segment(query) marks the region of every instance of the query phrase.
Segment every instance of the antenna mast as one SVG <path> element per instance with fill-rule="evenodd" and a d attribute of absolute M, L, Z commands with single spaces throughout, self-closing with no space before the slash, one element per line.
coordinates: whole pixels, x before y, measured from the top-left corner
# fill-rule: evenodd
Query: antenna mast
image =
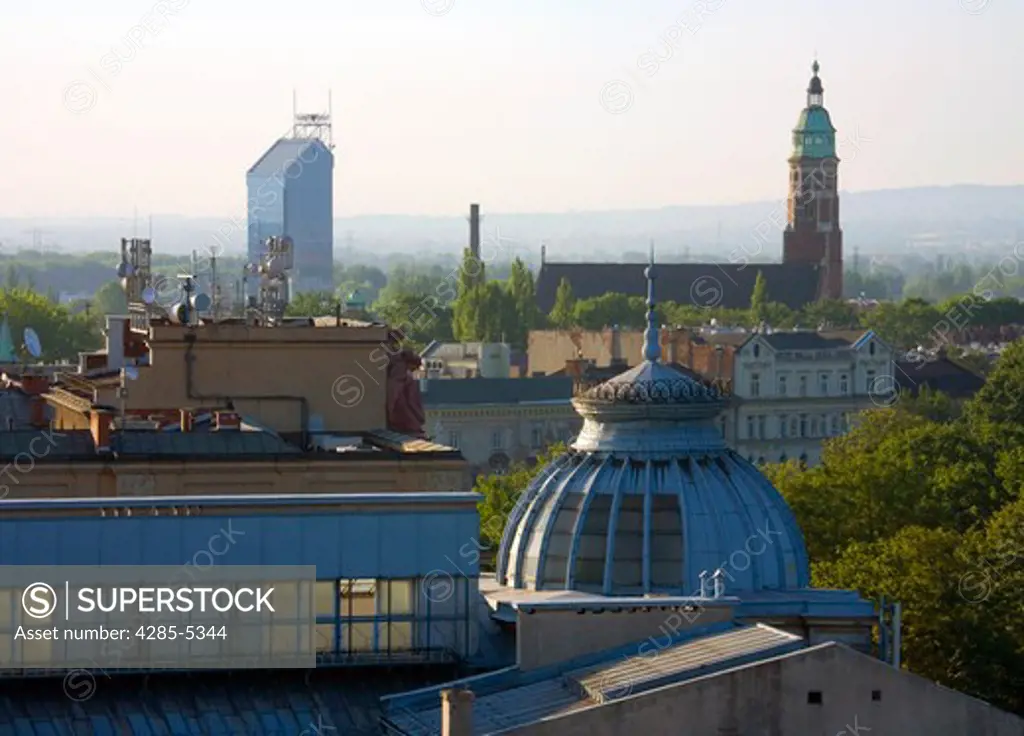
<path fill-rule="evenodd" d="M 322 141 L 330 151 L 334 149 L 332 134 L 332 99 L 330 91 L 328 95 L 328 112 L 308 113 L 298 113 L 297 97 L 293 90 L 293 130 L 292 135 L 294 139 L 316 139 Z"/>

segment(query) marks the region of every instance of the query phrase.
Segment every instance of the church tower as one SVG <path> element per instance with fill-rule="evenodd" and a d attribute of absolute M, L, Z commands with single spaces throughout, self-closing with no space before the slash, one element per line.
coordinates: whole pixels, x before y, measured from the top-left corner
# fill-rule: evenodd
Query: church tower
<path fill-rule="evenodd" d="M 783 235 L 783 263 L 813 263 L 821 266 L 818 299 L 842 299 L 843 283 L 842 235 L 839 223 L 839 203 L 837 181 L 838 158 L 836 154 L 835 129 L 823 104 L 823 86 L 818 74 L 820 65 L 815 61 L 812 67 L 813 74 L 807 92 L 807 102 L 793 131 L 793 151 L 789 161 L 789 185 L 787 225 Z"/>

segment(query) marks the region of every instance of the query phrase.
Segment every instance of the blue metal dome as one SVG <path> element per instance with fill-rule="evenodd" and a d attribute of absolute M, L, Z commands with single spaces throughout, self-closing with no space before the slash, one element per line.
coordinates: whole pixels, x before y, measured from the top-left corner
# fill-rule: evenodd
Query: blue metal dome
<path fill-rule="evenodd" d="M 654 311 L 654 268 L 648 271 L 648 323 L 642 364 L 576 397 L 573 404 L 584 419 L 584 427 L 568 452 L 544 468 L 526 490 L 511 513 L 499 550 L 497 580 L 505 586 L 538 590 L 566 589 L 609 595 L 667 594 L 692 595 L 705 590 L 706 577 L 717 572 L 730 595 L 745 591 L 798 589 L 809 586 L 809 567 L 803 538 L 790 509 L 771 483 L 751 464 L 725 445 L 715 420 L 727 402 L 716 389 L 659 362 L 660 354 Z"/>

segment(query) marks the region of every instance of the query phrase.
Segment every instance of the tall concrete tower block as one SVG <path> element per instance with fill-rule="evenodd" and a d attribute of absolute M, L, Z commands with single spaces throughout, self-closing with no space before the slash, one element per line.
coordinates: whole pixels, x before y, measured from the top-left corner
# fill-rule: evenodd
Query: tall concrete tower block
<path fill-rule="evenodd" d="M 841 299 L 843 289 L 843 247 L 839 216 L 838 174 L 835 133 L 829 114 L 823 105 L 823 85 L 818 75 L 819 65 L 816 60 L 812 67 L 813 75 L 807 90 L 807 102 L 793 131 L 793 151 L 789 161 L 789 186 L 787 226 L 783 236 L 783 263 L 812 263 L 820 266 L 818 299 Z"/>
<path fill-rule="evenodd" d="M 249 262 L 258 263 L 268 238 L 289 236 L 294 244 L 293 293 L 322 290 L 333 290 L 333 182 L 334 156 L 331 138 L 331 118 L 329 113 L 296 114 L 292 135 L 278 140 L 260 157 L 247 173 L 248 240 L 247 245 Z"/>

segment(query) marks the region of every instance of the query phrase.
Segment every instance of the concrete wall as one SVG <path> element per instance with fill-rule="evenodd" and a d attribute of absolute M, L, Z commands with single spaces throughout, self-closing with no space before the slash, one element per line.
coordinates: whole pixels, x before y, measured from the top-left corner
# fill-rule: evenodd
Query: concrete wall
<path fill-rule="evenodd" d="M 629 697 L 612 703 L 502 733 L 536 736 L 623 736 L 644 735 L 701 736 L 724 734 L 731 736 L 835 736 L 839 734 L 881 736 L 926 734 L 930 736 L 1020 736 L 1024 731 L 1024 719 L 999 711 L 985 703 L 937 685 L 839 645 L 832 644 L 793 655 Z M 808 703 L 808 692 L 821 692 L 822 704 Z M 880 700 L 873 700 L 873 691 L 878 691 Z"/>
<path fill-rule="evenodd" d="M 639 610 L 578 613 L 574 610 L 548 610 L 538 607 L 530 615 L 520 610 L 517 622 L 517 663 L 523 671 L 563 662 L 588 654 L 627 645 L 633 642 L 641 643 L 648 637 L 653 637 L 655 642 L 667 642 L 669 637 L 687 629 L 732 620 L 732 606 L 723 605 L 714 607 L 706 606 L 694 612 L 684 613 L 675 606 L 656 607 L 646 612 Z"/>
<path fill-rule="evenodd" d="M 243 398 L 302 395 L 308 401 L 310 416 L 320 416 L 324 430 L 343 433 L 375 430 L 386 426 L 386 370 L 389 352 L 382 346 L 388 329 L 382 327 L 294 327 L 271 329 L 229 324 L 213 324 L 195 331 L 192 393 L 233 399 L 237 411 L 284 433 L 302 430 L 299 401 Z M 151 367 L 140 368 L 138 378 L 130 383 L 127 410 L 211 406 L 217 401 L 190 398 L 186 389 L 186 328 L 175 326 L 155 326 L 150 329 Z"/>

